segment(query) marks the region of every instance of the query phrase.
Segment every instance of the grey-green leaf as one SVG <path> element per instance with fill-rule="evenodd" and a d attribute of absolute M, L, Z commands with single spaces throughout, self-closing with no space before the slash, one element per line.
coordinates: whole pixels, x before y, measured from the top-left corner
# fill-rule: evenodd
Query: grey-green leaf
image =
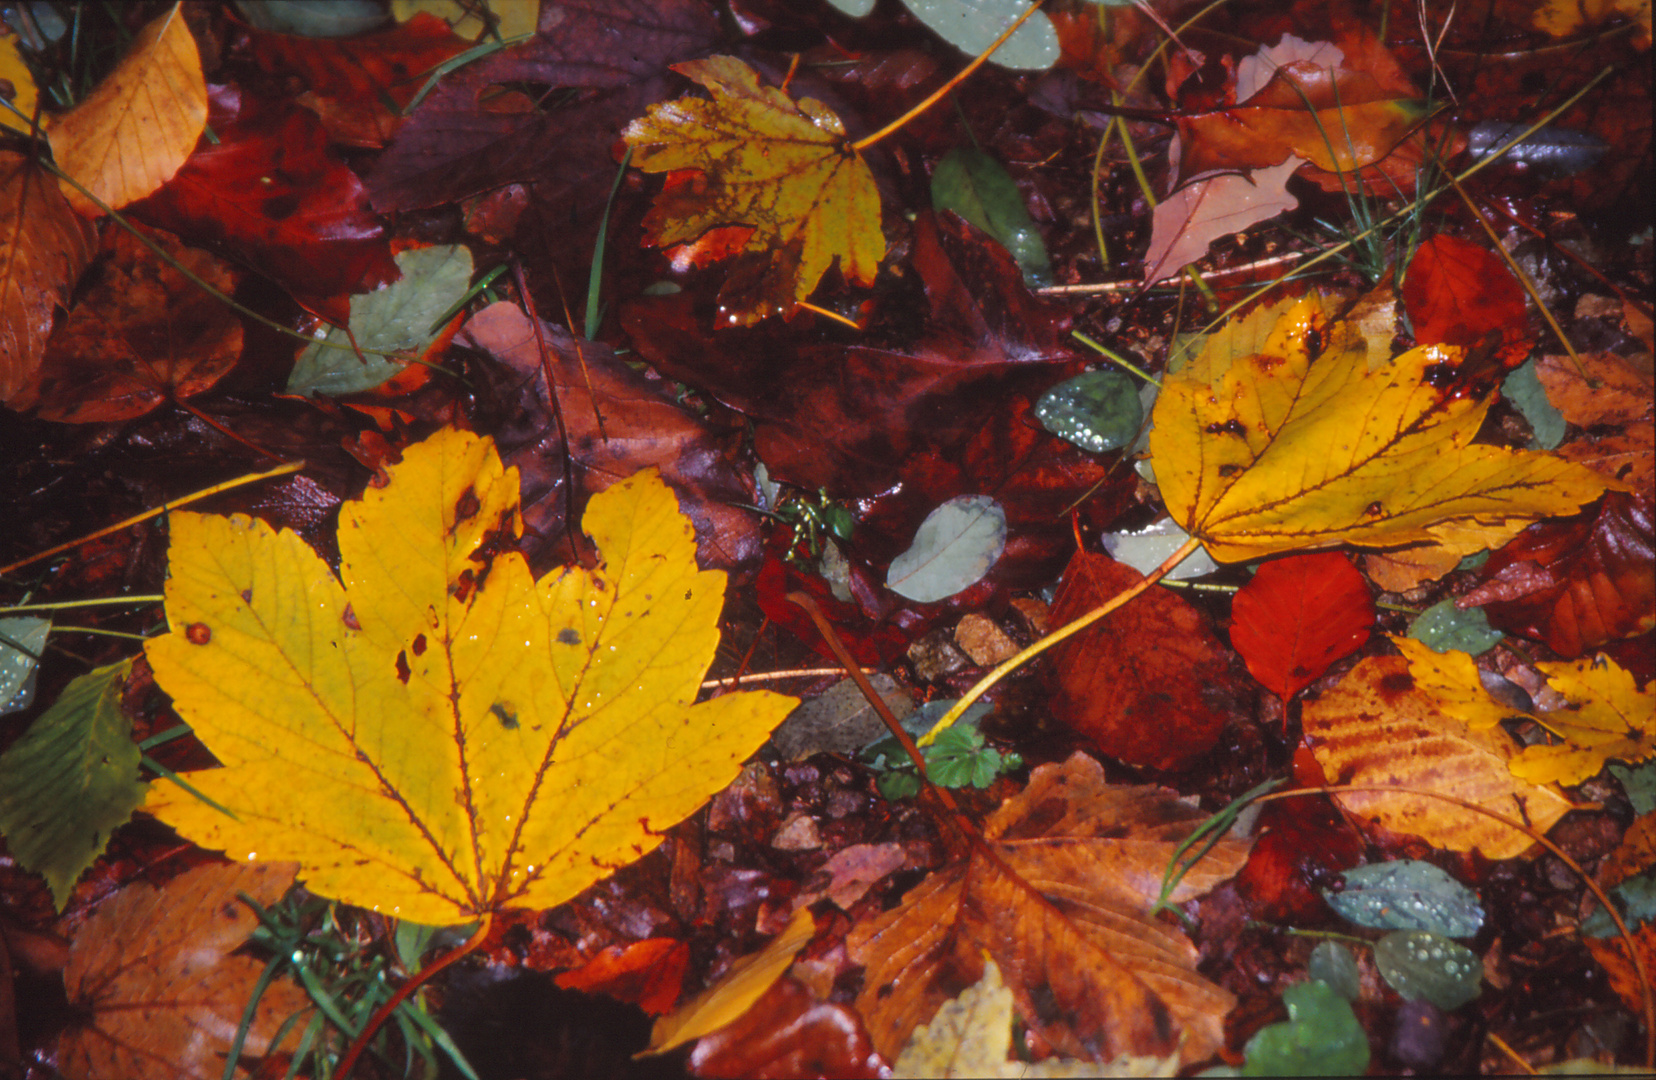
<path fill-rule="evenodd" d="M 1644 923 L 1656 921 L 1656 871 L 1647 870 L 1621 882 L 1610 891 L 1611 898 L 1617 903 L 1624 920 L 1630 930 L 1636 930 Z M 1581 922 L 1580 929 L 1583 935 L 1602 938 L 1614 936 L 1620 933 L 1608 913 L 1600 904 L 1592 914 Z"/>
<path fill-rule="evenodd" d="M 1031 6 L 1029 0 L 905 0 L 906 5 L 919 20 L 950 44 L 972 56 L 981 55 L 1005 29 Z M 1056 30 L 1045 14 L 1037 11 L 991 56 L 990 62 L 1013 70 L 1046 70 L 1055 64 L 1060 54 Z"/>
<path fill-rule="evenodd" d="M 145 797 L 147 785 L 139 779 L 140 751 L 131 738 L 131 725 L 120 705 L 123 683 L 131 668 L 131 660 L 97 669 L 70 682 L 59 698 L 0 759 L 0 832 L 5 835 L 10 852 L 25 868 L 44 875 L 60 911 L 67 902 L 78 876 L 101 855 L 113 830 L 126 822 Z"/>
<path fill-rule="evenodd" d="M 1323 941 L 1316 946 L 1308 960 L 1307 972 L 1311 979 L 1325 983 L 1348 1001 L 1355 1001 L 1360 993 L 1360 975 L 1356 960 L 1349 949 L 1335 941 Z"/>
<path fill-rule="evenodd" d="M 1492 628 L 1482 608 L 1474 607 L 1463 609 L 1457 607 L 1453 598 L 1446 598 L 1423 612 L 1410 623 L 1408 635 L 1440 653 L 1458 650 L 1475 656 L 1492 648 L 1502 640 L 1503 635 Z"/>
<path fill-rule="evenodd" d="M 1419 860 L 1399 860 L 1354 868 L 1344 874 L 1344 890 L 1338 893 L 1324 890 L 1324 897 L 1342 916 L 1359 925 L 1380 929 L 1428 931 L 1450 937 L 1470 937 L 1476 934 L 1485 917 L 1476 894 L 1436 866 Z"/>
<path fill-rule="evenodd" d="M 1374 947 L 1376 965 L 1386 981 L 1406 999 L 1426 1001 L 1446 1011 L 1455 1009 L 1477 998 L 1480 992 L 1483 970 L 1480 958 L 1469 949 L 1443 936 L 1425 931 L 1397 931 L 1382 938 Z"/>
<path fill-rule="evenodd" d="M 1551 403 L 1539 379 L 1535 361 L 1531 358 L 1511 372 L 1502 383 L 1502 395 L 1529 421 L 1536 447 L 1542 450 L 1553 450 L 1563 442 L 1567 424 L 1559 410 Z"/>
<path fill-rule="evenodd" d="M 395 258 L 403 276 L 382 290 L 351 298 L 349 324 L 363 358 L 350 349 L 350 336 L 340 329 L 332 329 L 323 341 L 308 346 L 300 356 L 285 388 L 291 394 L 336 396 L 372 389 L 403 371 L 404 365 L 377 353 L 405 350 L 418 352 L 433 340 L 430 325 L 458 302 L 468 289 L 474 268 L 469 250 L 462 245 L 441 245 L 398 253 Z"/>
<path fill-rule="evenodd" d="M 1144 414 L 1138 389 L 1129 377 L 1112 368 L 1084 373 L 1053 386 L 1037 402 L 1033 410 L 1035 416 L 1049 432 L 1087 451 L 1098 453 L 1118 449 L 1131 443 L 1139 433 Z"/>
<path fill-rule="evenodd" d="M 1006 515 L 998 503 L 988 496 L 975 495 L 955 497 L 931 512 L 920 527 L 910 548 L 893 560 L 888 571 L 887 586 L 900 595 L 919 602 L 935 602 L 953 595 L 982 579 L 1004 551 L 1006 535 Z"/>
<path fill-rule="evenodd" d="M 35 674 L 40 656 L 50 632 L 51 620 L 25 616 L 0 618 L 0 715 L 21 710 L 31 705 L 33 697 L 31 677 Z"/>
<path fill-rule="evenodd" d="M 1622 786 L 1637 815 L 1644 815 L 1656 809 L 1656 762 L 1648 762 L 1636 768 L 1613 762 L 1608 765 L 1609 770 Z"/>
<path fill-rule="evenodd" d="M 1291 1017 L 1290 1022 L 1269 1025 L 1252 1036 L 1244 1050 L 1246 1059 L 1240 1074 L 1245 1076 L 1361 1076 L 1367 1069 L 1370 1054 L 1366 1035 L 1348 1002 L 1325 983 L 1313 981 L 1288 987 L 1283 996 Z"/>
<path fill-rule="evenodd" d="M 975 148 L 961 147 L 949 152 L 934 168 L 931 186 L 932 203 L 936 209 L 953 211 L 1004 246 L 1014 257 L 1028 286 L 1033 289 L 1053 284 L 1050 259 L 1042 237 L 1027 209 L 1015 182 L 1003 166 L 991 156 Z"/>

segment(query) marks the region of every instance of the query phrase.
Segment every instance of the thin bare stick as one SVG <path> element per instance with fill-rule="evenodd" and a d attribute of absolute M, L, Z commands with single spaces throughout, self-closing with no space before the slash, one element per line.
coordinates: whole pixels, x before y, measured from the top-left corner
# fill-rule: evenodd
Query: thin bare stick
<path fill-rule="evenodd" d="M 0 568 L 0 575 L 8 574 L 22 567 L 55 555 L 216 494 L 263 480 L 297 472 L 305 466 L 304 460 L 285 464 L 263 472 L 249 474 L 215 485 L 161 505 L 94 532 L 56 546 Z"/>
<path fill-rule="evenodd" d="M 1017 19 L 981 54 L 972 60 L 965 68 L 936 91 L 898 118 L 872 134 L 851 144 L 851 151 L 859 153 L 904 126 L 911 120 L 934 105 L 974 72 L 1029 18 L 1040 8 L 1042 0 L 1035 0 L 1034 4 Z"/>

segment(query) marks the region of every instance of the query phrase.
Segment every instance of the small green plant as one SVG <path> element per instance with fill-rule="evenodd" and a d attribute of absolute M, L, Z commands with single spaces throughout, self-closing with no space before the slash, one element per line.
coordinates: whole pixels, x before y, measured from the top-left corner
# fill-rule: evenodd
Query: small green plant
<path fill-rule="evenodd" d="M 774 495 L 766 499 L 768 506 L 746 506 L 794 529 L 795 540 L 788 550 L 787 560 L 803 567 L 811 567 L 821 556 L 827 541 L 849 541 L 855 533 L 856 521 L 851 509 L 833 500 L 823 488 L 814 496 L 776 483 Z"/>
<path fill-rule="evenodd" d="M 922 749 L 929 779 L 940 787 L 959 788 L 970 785 L 983 790 L 1000 776 L 1020 768 L 1023 763 L 1020 755 L 1010 752 L 1004 753 L 989 745 L 976 724 L 989 708 L 976 706 L 977 712 L 969 711 L 954 725 L 942 731 L 934 742 Z M 914 797 L 921 787 L 918 772 L 894 736 L 888 736 L 865 747 L 858 755 L 877 772 L 876 786 L 883 798 L 892 801 Z M 904 722 L 906 727 L 913 723 L 917 734 L 929 728 L 928 717 L 938 715 L 952 702 L 932 702 Z"/>
<path fill-rule="evenodd" d="M 292 1024 L 306 1023 L 283 1080 L 305 1075 L 320 1080 L 334 1078 L 341 1055 L 370 1017 L 390 999 L 400 983 L 420 971 L 420 958 L 443 937 L 468 937 L 469 928 L 441 929 L 405 922 L 393 922 L 391 934 L 377 933 L 367 914 L 294 889 L 279 903 L 266 909 L 244 896 L 259 914 L 261 925 L 249 942 L 272 953 L 247 1007 L 226 1065 L 225 1080 L 230 1079 L 265 986 L 286 973 L 303 987 L 317 1007 L 314 1013 L 289 1018 L 276 1042 L 285 1037 Z M 425 1007 L 422 992 L 403 1000 L 369 1046 L 369 1051 L 396 1074 L 409 1078 L 433 1078 L 439 1074 L 439 1050 L 467 1080 L 479 1079 L 461 1052 Z"/>

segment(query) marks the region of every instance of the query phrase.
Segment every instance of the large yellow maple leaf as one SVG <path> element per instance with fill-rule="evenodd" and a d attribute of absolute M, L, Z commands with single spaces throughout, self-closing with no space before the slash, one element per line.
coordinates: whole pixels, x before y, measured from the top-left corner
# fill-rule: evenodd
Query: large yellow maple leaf
<path fill-rule="evenodd" d="M 1355 325 L 1330 320 L 1315 295 L 1259 308 L 1209 339 L 1200 355 L 1163 380 L 1149 445 L 1158 485 L 1171 515 L 1219 561 L 1240 561 L 1280 553 L 1349 544 L 1374 548 L 1434 543 L 1463 556 L 1502 543 L 1537 518 L 1571 513 L 1616 483 L 1556 456 L 1473 443 L 1491 401 L 1440 389 L 1463 359 L 1462 349 L 1423 345 L 1370 368 L 1367 343 Z"/>
<path fill-rule="evenodd" d="M 623 137 L 633 149 L 633 164 L 648 172 L 696 170 L 695 181 L 668 185 L 643 221 L 649 242 L 663 247 L 695 240 L 716 227 L 738 225 L 753 229 L 741 250 L 767 254 L 771 263 L 758 282 L 722 314 L 731 322 L 747 326 L 771 314 L 789 315 L 812 291 L 835 259 L 847 280 L 871 284 L 887 248 L 880 226 L 880 200 L 871 171 L 847 138 L 842 122 L 827 106 L 811 98 L 790 99 L 781 89 L 759 85 L 757 72 L 735 57 L 715 56 L 672 65 L 674 70 L 705 87 L 712 98 L 687 97 L 654 106 L 627 127 Z"/>
<path fill-rule="evenodd" d="M 648 470 L 593 496 L 582 525 L 603 556 L 596 569 L 557 569 L 536 582 L 509 540 L 520 530 L 518 472 L 503 468 L 491 440 L 448 429 L 407 450 L 386 485 L 341 508 L 339 577 L 295 534 L 244 516 L 173 515 L 166 605 L 171 631 L 145 648 L 157 680 L 224 768 L 188 774 L 187 783 L 235 817 L 165 779 L 154 783 L 145 808 L 197 843 L 239 859 L 292 860 L 313 892 L 424 924 L 457 924 L 507 906 L 549 908 L 655 847 L 666 830 L 727 784 L 795 702 L 782 695 L 750 691 L 692 704 L 717 644 L 725 575 L 696 569 L 693 531 L 666 485 Z"/>

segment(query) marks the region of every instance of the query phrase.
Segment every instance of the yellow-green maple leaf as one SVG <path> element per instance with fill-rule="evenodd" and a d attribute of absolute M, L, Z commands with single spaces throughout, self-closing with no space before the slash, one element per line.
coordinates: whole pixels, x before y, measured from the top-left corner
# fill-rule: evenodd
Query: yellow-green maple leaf
<path fill-rule="evenodd" d="M 1532 714 L 1534 720 L 1565 740 L 1562 744 L 1529 746 L 1510 764 L 1514 774 L 1533 783 L 1577 784 L 1597 774 L 1610 759 L 1634 763 L 1656 756 L 1656 692 L 1638 690 L 1631 673 L 1604 656 L 1567 661 L 1536 664 L 1553 688 L 1571 702 L 1567 708 Z"/>
<path fill-rule="evenodd" d="M 1427 382 L 1429 373 L 1451 371 L 1463 358 L 1459 348 L 1433 345 L 1416 348 L 1370 370 L 1367 345 L 1357 327 L 1329 320 L 1315 295 L 1260 308 L 1209 340 L 1199 356 L 1165 379 L 1155 409 L 1150 448 L 1158 486 L 1172 516 L 1219 561 L 1241 561 L 1285 552 L 1349 544 L 1376 548 L 1431 542 L 1463 555 L 1502 543 L 1535 519 L 1573 512 L 1616 483 L 1554 455 L 1472 444 L 1490 402 L 1440 392 Z"/>
<path fill-rule="evenodd" d="M 235 814 L 230 817 L 165 779 L 154 783 L 146 808 L 193 841 L 238 859 L 295 860 L 308 887 L 319 894 L 429 925 L 457 924 L 507 906 L 542 908 L 555 905 L 658 845 L 662 833 L 727 784 L 795 702 L 781 695 L 750 691 L 692 704 L 717 644 L 725 575 L 696 569 L 693 531 L 664 482 L 647 470 L 593 497 L 582 524 L 603 558 L 595 569 L 566 568 L 535 580 L 509 540 L 519 531 L 519 483 L 488 439 L 448 429 L 407 450 L 386 485 L 341 508 L 339 578 L 297 535 L 244 516 L 173 515 L 166 604 L 171 633 L 146 646 L 155 677 L 224 768 L 188 774 L 187 783 Z"/>
<path fill-rule="evenodd" d="M 717 226 L 751 226 L 744 251 L 770 253 L 770 267 L 742 301 L 731 301 L 723 317 L 747 326 L 771 314 L 787 315 L 814 290 L 824 272 L 836 259 L 847 280 L 871 284 L 887 248 L 880 226 L 880 200 L 870 169 L 847 139 L 842 122 L 827 106 L 811 98 L 790 99 L 782 90 L 760 85 L 754 69 L 732 56 L 715 56 L 673 65 L 673 69 L 705 87 L 712 98 L 687 97 L 654 106 L 627 127 L 623 137 L 633 149 L 633 164 L 649 173 L 691 169 L 700 173 L 693 183 L 671 184 L 658 198 L 643 222 L 650 243 L 665 246 L 693 241 Z"/>

